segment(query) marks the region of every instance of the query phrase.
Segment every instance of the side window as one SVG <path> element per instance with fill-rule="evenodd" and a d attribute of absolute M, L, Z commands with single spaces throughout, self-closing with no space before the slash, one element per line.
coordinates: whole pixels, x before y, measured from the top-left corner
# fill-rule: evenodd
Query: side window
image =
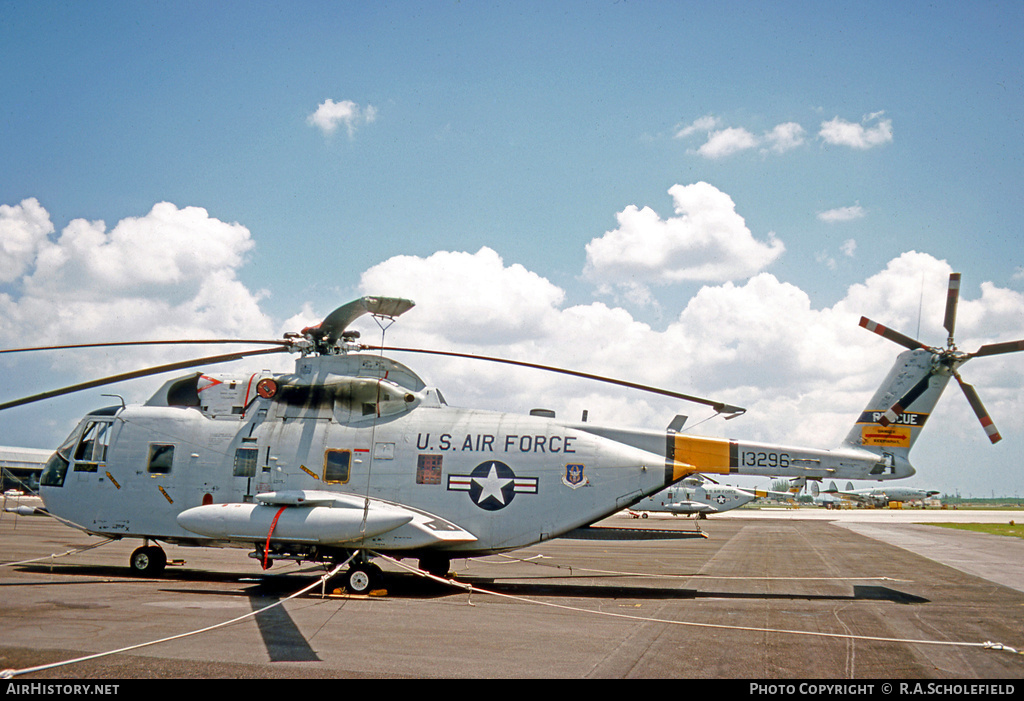
<path fill-rule="evenodd" d="M 325 451 L 323 479 L 324 483 L 347 483 L 350 476 L 350 472 L 351 452 L 346 450 L 332 450 Z"/>
<path fill-rule="evenodd" d="M 256 471 L 258 449 L 254 447 L 243 447 L 237 449 L 235 454 L 233 476 L 240 477 L 255 477 Z"/>
<path fill-rule="evenodd" d="M 167 444 L 151 444 L 149 448 L 149 455 L 147 465 L 147 471 L 152 474 L 170 474 L 173 462 L 174 446 Z"/>
<path fill-rule="evenodd" d="M 88 424 L 74 453 L 75 467 L 75 472 L 96 472 L 99 464 L 105 463 L 112 427 L 112 423 L 108 421 L 95 421 Z"/>
<path fill-rule="evenodd" d="M 442 455 L 419 454 L 417 462 L 416 484 L 441 484 L 442 480 Z"/>

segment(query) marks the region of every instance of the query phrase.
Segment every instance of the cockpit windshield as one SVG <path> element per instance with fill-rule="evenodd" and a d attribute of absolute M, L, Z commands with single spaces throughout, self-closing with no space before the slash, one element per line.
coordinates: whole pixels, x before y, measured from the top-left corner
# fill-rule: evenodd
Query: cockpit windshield
<path fill-rule="evenodd" d="M 40 486 L 62 487 L 70 462 L 71 452 L 77 444 L 87 422 L 83 420 L 72 432 L 58 448 L 48 461 L 43 470 L 40 479 Z"/>

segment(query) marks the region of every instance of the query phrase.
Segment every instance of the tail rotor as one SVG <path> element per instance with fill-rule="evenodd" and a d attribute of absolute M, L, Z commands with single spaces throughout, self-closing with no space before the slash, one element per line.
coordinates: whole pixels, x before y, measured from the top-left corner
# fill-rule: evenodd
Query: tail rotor
<path fill-rule="evenodd" d="M 878 422 L 884 427 L 898 421 L 900 416 L 909 409 L 915 400 L 928 390 L 933 377 L 940 375 L 955 378 L 991 442 L 996 444 L 1001 437 L 974 387 L 963 380 L 958 371 L 963 364 L 973 358 L 1016 352 L 1024 350 L 1024 340 L 987 344 L 972 353 L 965 353 L 957 349 L 955 341 L 955 328 L 960 289 L 961 273 L 951 273 L 949 279 L 943 325 L 948 333 L 946 348 L 932 347 L 864 317 L 860 318 L 860 326 L 911 350 L 927 350 L 932 354 L 931 370 L 886 411 Z"/>

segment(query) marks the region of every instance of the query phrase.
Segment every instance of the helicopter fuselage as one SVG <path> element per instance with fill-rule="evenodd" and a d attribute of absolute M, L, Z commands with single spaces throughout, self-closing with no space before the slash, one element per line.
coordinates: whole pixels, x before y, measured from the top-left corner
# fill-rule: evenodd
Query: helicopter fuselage
<path fill-rule="evenodd" d="M 670 431 L 635 430 L 561 421 L 547 413 L 526 415 L 453 408 L 404 365 L 380 356 L 343 355 L 299 359 L 293 375 L 194 375 L 169 381 L 146 405 L 108 408 L 87 415 L 51 459 L 41 479 L 41 494 L 50 512 L 93 533 L 196 545 L 239 545 L 313 556 L 333 548 L 363 548 L 396 553 L 437 550 L 465 554 L 505 551 L 553 538 L 611 515 L 693 473 L 780 475 L 883 479 L 907 476 L 908 464 L 885 465 L 878 454 L 854 448 L 831 451 L 687 436 Z"/>

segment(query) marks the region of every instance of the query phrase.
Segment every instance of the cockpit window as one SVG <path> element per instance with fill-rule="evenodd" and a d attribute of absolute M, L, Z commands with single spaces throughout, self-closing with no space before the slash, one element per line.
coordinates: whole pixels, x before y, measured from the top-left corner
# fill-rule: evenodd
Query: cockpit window
<path fill-rule="evenodd" d="M 55 452 L 48 461 L 41 474 L 40 481 L 40 486 L 57 487 L 62 487 L 64 482 L 69 463 L 59 452 Z"/>
<path fill-rule="evenodd" d="M 41 486 L 56 487 L 62 487 L 69 467 L 72 451 L 78 443 L 79 437 L 82 433 L 85 422 L 83 420 L 62 443 L 48 461 L 42 472 L 40 479 Z"/>
<path fill-rule="evenodd" d="M 105 463 L 112 430 L 112 423 L 108 421 L 92 421 L 89 422 L 75 451 L 74 457 L 75 463 L 74 472 L 96 472 L 100 464 Z"/>

